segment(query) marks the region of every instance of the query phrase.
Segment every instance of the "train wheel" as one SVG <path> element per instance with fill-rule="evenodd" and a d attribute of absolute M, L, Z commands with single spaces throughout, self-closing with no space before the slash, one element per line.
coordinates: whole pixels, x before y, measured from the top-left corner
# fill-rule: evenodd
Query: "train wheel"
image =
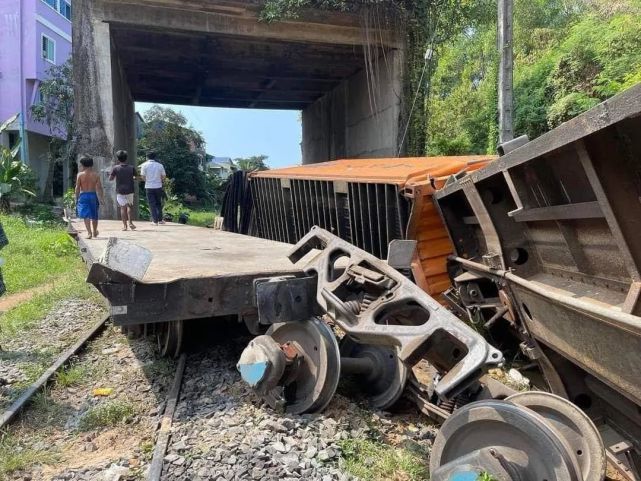
<path fill-rule="evenodd" d="M 430 463 L 431 480 L 436 481 L 455 479 L 464 475 L 470 476 L 475 473 L 485 472 L 497 479 L 510 480 L 582 481 L 582 473 L 575 451 L 562 434 L 546 418 L 526 407 L 508 401 L 486 400 L 469 404 L 454 412 L 445 422 L 436 438 L 432 449 Z"/>
<path fill-rule="evenodd" d="M 176 358 L 180 355 L 182 348 L 184 327 L 182 319 L 177 321 L 171 321 L 157 324 L 156 331 L 156 336 L 158 349 L 161 356 Z"/>
<path fill-rule="evenodd" d="M 278 344 L 292 346 L 299 354 L 296 368 L 291 370 L 291 376 L 283 386 L 278 386 L 266 393 L 263 397 L 272 408 L 295 414 L 318 412 L 325 408 L 335 393 L 340 376 L 340 355 L 337 341 L 331 328 L 321 320 L 315 318 L 308 321 L 286 323 L 273 325 L 267 333 Z"/>
<path fill-rule="evenodd" d="M 359 344 L 347 335 L 340 341 L 340 352 L 342 358 L 361 359 L 369 359 L 372 367 L 371 371 L 357 374 L 352 376 L 368 398 L 369 403 L 375 408 L 382 410 L 388 409 L 397 402 L 403 393 L 408 376 L 408 370 L 406 366 L 398 357 L 395 348 L 383 346 Z M 346 369 L 342 369 L 345 375 L 347 375 Z"/>
<path fill-rule="evenodd" d="M 604 478 L 607 464 L 604 446 L 597 428 L 587 415 L 570 401 L 556 395 L 545 392 L 532 392 L 518 393 L 508 397 L 506 401 L 523 406 L 532 410 L 546 419 L 547 423 L 553 426 L 556 431 L 560 433 L 570 446 L 575 454 L 581 469 L 583 481 L 599 481 Z"/>

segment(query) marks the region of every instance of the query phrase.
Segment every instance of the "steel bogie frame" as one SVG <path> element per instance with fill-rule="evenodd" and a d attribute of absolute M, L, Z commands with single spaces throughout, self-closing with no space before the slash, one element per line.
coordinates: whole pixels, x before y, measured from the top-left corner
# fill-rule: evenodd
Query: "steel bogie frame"
<path fill-rule="evenodd" d="M 396 349 L 398 358 L 408 366 L 412 366 L 425 357 L 442 375 L 433 391 L 443 400 L 452 399 L 476 382 L 486 369 L 503 361 L 501 352 L 489 345 L 479 334 L 462 322 L 415 284 L 385 262 L 318 227 L 314 227 L 296 246 L 289 257 L 294 264 L 314 250 L 319 251 L 304 267 L 305 272 L 316 279 L 316 301 L 320 307 L 353 341 L 367 345 L 389 346 Z"/>
<path fill-rule="evenodd" d="M 613 428 L 641 451 L 641 256 L 641 85 L 637 85 L 539 138 L 507 154 L 485 168 L 449 182 L 433 196 L 446 225 L 455 250 L 448 267 L 454 285 L 446 296 L 459 313 L 465 313 L 472 321 L 484 323 L 491 332 L 510 331 L 525 354 L 537 361 L 552 391 L 569 399 L 584 409 L 606 429 Z"/>

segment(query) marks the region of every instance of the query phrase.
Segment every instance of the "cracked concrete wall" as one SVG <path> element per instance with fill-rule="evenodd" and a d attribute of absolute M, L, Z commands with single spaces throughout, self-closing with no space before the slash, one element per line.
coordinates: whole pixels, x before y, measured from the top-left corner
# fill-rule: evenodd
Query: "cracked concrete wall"
<path fill-rule="evenodd" d="M 402 85 L 403 55 L 401 50 L 394 50 L 379 59 L 372 80 L 368 81 L 367 74 L 364 70 L 343 81 L 340 85 L 303 111 L 302 116 L 302 126 L 303 130 L 302 151 L 303 163 L 308 164 L 343 158 L 362 158 L 395 157 L 398 151 Z"/>

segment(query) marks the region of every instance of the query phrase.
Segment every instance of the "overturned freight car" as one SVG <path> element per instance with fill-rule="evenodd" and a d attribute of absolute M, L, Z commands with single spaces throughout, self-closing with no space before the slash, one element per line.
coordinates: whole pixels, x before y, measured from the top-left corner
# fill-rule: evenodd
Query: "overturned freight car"
<path fill-rule="evenodd" d="M 297 241 L 315 224 L 384 260 L 389 242 L 394 239 L 417 239 L 419 259 L 413 265 L 413 280 L 430 295 L 444 299 L 460 317 L 475 325 L 512 360 L 516 355 L 530 360 L 543 376 L 543 387 L 580 406 L 596 424 L 606 446 L 608 459 L 624 478 L 641 480 L 641 217 L 641 84 L 494 161 L 491 157 L 470 157 L 411 159 L 348 160 L 256 173 L 250 181 L 254 201 L 253 234 L 290 243 Z M 589 464 L 598 462 L 598 451 L 578 447 L 575 454 L 583 460 L 583 469 L 598 479 L 602 475 Z"/>
<path fill-rule="evenodd" d="M 477 170 L 493 160 L 494 156 L 469 156 L 451 157 L 374 159 L 358 159 L 342 160 L 253 173 L 250 180 L 253 202 L 252 235 L 282 242 L 296 243 L 316 225 L 381 259 L 387 259 L 389 242 L 398 239 L 413 239 L 418 241 L 418 258 L 413 264 L 413 276 L 418 285 L 430 295 L 437 297 L 451 285 L 446 268 L 447 256 L 453 252 L 447 232 L 431 199 L 432 194 L 449 176 Z"/>
<path fill-rule="evenodd" d="M 448 265 L 454 287 L 445 295 L 462 316 L 485 326 L 491 337 L 503 339 L 502 350 L 520 350 L 538 364 L 551 391 L 581 406 L 598 425 L 612 461 L 627 479 L 641 479 L 641 100 L 641 85 L 636 86 L 504 156 L 482 170 L 450 182 L 434 196 L 456 249 Z M 505 337 L 506 332 L 514 336 L 511 344 Z"/>

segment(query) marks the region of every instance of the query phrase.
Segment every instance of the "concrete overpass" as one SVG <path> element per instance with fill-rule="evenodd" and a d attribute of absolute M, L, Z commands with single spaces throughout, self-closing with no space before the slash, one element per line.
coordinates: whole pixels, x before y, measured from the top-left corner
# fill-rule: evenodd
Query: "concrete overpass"
<path fill-rule="evenodd" d="M 123 148 L 135 153 L 134 101 L 204 106 L 302 110 L 302 157 L 305 164 L 347 157 L 373 157 L 394 156 L 397 150 L 401 109 L 402 43 L 389 31 L 364 31 L 361 15 L 310 10 L 298 19 L 269 24 L 258 20 L 262 1 L 256 0 L 74 0 L 73 24 L 76 112 L 79 151 L 92 154 L 103 171 L 111 165 L 113 151 Z M 105 205 L 105 217 L 116 217 L 115 206 Z M 108 190 L 108 198 L 115 197 L 115 192 Z"/>

